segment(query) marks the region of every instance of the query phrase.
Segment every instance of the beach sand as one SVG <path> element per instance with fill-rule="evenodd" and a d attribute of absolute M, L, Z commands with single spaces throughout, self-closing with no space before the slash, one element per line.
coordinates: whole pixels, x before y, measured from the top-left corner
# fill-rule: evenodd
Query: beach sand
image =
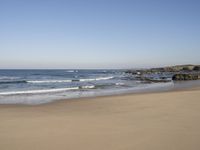
<path fill-rule="evenodd" d="M 85 150 L 196 150 L 200 149 L 200 89 L 193 89 L 195 90 L 142 94 L 133 94 L 117 96 L 112 96 L 71 100 L 65 100 L 47 104 L 34 106 L 12 105 L 0 105 L 0 150 Z"/>

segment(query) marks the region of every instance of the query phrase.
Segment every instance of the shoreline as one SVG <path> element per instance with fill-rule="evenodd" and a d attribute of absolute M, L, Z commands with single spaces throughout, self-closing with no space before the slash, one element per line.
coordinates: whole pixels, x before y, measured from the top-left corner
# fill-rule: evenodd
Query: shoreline
<path fill-rule="evenodd" d="M 200 90 L 200 85 L 187 85 L 187 82 L 190 83 L 194 82 L 196 81 L 184 81 L 180 83 L 184 85 L 184 86 L 169 88 L 170 89 L 166 89 L 162 87 L 160 88 L 162 89 L 150 89 L 142 91 L 137 92 L 135 91 L 129 91 L 116 94 L 100 95 L 94 96 L 70 98 L 66 98 L 53 100 L 49 102 L 37 104 L 23 104 L 19 103 L 15 104 L 0 104 L 0 108 L 2 106 L 25 106 L 30 107 L 43 106 L 51 104 L 55 104 L 64 101 L 71 101 L 88 100 L 102 98 L 118 97 L 125 96 L 143 95 L 150 94 L 163 93 L 174 92 L 183 91 L 187 91 Z"/>
<path fill-rule="evenodd" d="M 94 96 L 88 97 L 71 98 L 69 99 L 61 99 L 57 100 L 47 103 L 33 105 L 19 104 L 0 104 L 0 106 L 3 105 L 19 105 L 23 106 L 27 107 L 25 106 L 30 106 L 31 108 L 31 106 L 35 107 L 39 106 L 52 105 L 59 103 L 65 103 L 65 101 L 83 101 L 87 100 L 89 101 L 93 99 L 100 100 L 98 99 L 107 98 L 121 98 L 125 96 L 132 96 L 149 95 L 154 94 L 171 93 L 181 92 L 194 91 L 198 91 L 200 90 L 200 86 L 198 87 L 190 87 L 182 89 L 172 89 L 164 91 L 153 91 L 152 93 L 152 91 L 132 93 L 124 93 L 109 95 Z"/>
<path fill-rule="evenodd" d="M 131 93 L 131 92 L 117 94 L 109 95 L 103 95 L 99 96 L 83 97 L 76 98 L 66 99 L 62 99 L 55 101 L 50 102 L 48 103 L 40 104 L 38 105 L 43 105 L 52 103 L 56 103 L 60 101 L 75 100 L 93 99 L 95 98 L 96 99 L 100 98 L 113 97 L 131 96 L 140 95 L 152 94 L 161 93 L 169 93 L 178 92 L 193 91 L 198 90 L 196 91 L 200 90 L 200 84 L 199 86 L 189 87 L 180 88 L 174 89 L 174 88 L 166 90 L 162 90 L 148 91 Z"/>
<path fill-rule="evenodd" d="M 17 149 L 24 150 L 28 149 L 33 150 L 37 149 L 50 150 L 58 149 L 61 150 L 100 150 L 104 149 L 117 150 L 130 150 L 134 149 L 143 150 L 153 150 L 157 149 L 168 150 L 197 150 L 200 146 L 199 140 L 200 138 L 200 103 L 199 99 L 200 95 L 200 87 L 183 90 L 154 93 L 132 94 L 98 97 L 94 97 L 72 100 L 61 100 L 50 103 L 39 105 L 0 105 L 0 149 L 7 150 L 15 150 Z"/>

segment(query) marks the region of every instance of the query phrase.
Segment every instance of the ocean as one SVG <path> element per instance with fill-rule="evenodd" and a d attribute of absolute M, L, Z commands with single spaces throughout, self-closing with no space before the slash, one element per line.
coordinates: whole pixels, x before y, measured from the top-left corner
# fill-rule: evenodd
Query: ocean
<path fill-rule="evenodd" d="M 89 70 L 63 69 L 61 70 L 0 70 L 0 104 L 30 104 L 32 105 L 46 103 L 58 100 L 65 99 L 71 99 L 75 98 L 96 96 L 109 95 L 119 94 L 126 93 L 133 93 L 149 91 L 155 91 L 159 89 L 167 90 L 175 86 L 173 82 L 161 83 L 151 83 L 143 82 L 132 76 L 128 74 L 124 73 L 124 70 Z"/>

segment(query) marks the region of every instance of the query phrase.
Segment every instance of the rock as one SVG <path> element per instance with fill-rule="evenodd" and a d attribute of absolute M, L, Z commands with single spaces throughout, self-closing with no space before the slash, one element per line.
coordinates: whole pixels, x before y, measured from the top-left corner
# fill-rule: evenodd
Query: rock
<path fill-rule="evenodd" d="M 191 68 L 190 68 L 186 66 L 181 69 L 184 71 L 191 71 Z"/>
<path fill-rule="evenodd" d="M 173 74 L 172 80 L 178 81 L 179 79 L 179 81 L 184 80 L 198 80 L 199 78 L 199 76 L 195 74 L 175 74 L 174 76 Z"/>
<path fill-rule="evenodd" d="M 200 66 L 195 66 L 193 69 L 193 71 L 200 71 Z"/>

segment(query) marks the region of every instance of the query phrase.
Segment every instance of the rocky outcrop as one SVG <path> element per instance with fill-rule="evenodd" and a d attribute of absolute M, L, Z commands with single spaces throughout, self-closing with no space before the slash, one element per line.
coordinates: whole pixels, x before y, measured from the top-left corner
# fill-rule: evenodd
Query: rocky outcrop
<path fill-rule="evenodd" d="M 189 80 L 198 80 L 200 76 L 196 74 L 175 74 L 174 76 L 173 74 L 172 80 L 176 81 Z"/>
<path fill-rule="evenodd" d="M 193 69 L 193 71 L 200 71 L 200 66 L 195 66 Z"/>
<path fill-rule="evenodd" d="M 157 68 L 146 69 L 134 70 L 127 70 L 126 73 L 133 75 L 134 75 L 135 78 L 141 80 L 141 81 L 156 82 L 169 82 L 171 79 L 175 81 L 182 80 L 195 80 L 200 79 L 200 65 L 179 65 L 177 66 L 173 66 Z M 167 74 L 169 79 L 169 74 L 170 76 L 170 80 L 164 78 L 163 80 L 162 78 L 164 74 L 165 78 Z M 158 78 L 159 79 L 155 79 L 156 75 Z"/>
<path fill-rule="evenodd" d="M 133 75 L 140 74 L 146 74 L 161 73 L 169 72 L 174 73 L 184 72 L 187 73 L 187 72 L 189 73 L 193 71 L 200 71 L 200 66 L 198 65 L 180 65 L 176 66 L 163 67 L 157 68 L 146 69 L 134 70 L 127 70 L 126 73 L 133 74 Z"/>

